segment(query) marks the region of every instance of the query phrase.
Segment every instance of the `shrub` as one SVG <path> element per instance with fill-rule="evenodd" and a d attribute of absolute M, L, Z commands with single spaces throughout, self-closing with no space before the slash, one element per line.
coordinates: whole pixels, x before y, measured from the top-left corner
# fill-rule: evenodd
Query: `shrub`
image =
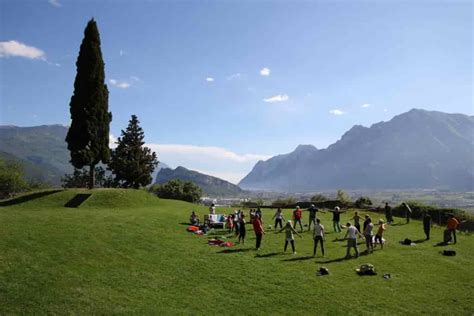
<path fill-rule="evenodd" d="M 11 197 L 17 193 L 27 190 L 28 186 L 24 179 L 24 175 L 22 166 L 18 163 L 9 161 L 5 161 L 0 158 L 0 199 Z"/>
<path fill-rule="evenodd" d="M 150 191 L 155 194 L 159 197 L 162 198 L 180 200 L 195 203 L 199 201 L 202 195 L 202 189 L 197 185 L 192 182 L 188 181 L 184 181 L 177 179 L 172 180 L 164 184 L 156 184 L 151 187 Z"/>
<path fill-rule="evenodd" d="M 369 197 L 360 196 L 355 202 L 355 206 L 359 208 L 367 207 L 372 205 L 372 202 Z"/>

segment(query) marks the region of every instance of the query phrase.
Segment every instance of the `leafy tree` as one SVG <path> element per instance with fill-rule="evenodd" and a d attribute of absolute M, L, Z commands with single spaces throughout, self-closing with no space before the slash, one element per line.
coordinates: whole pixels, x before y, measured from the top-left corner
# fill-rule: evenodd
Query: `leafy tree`
<path fill-rule="evenodd" d="M 161 198 L 181 200 L 190 202 L 195 203 L 199 201 L 202 195 L 202 191 L 201 188 L 192 182 L 188 181 L 184 181 L 177 179 L 173 179 L 164 184 L 160 185 L 154 185 L 151 189 L 151 191 Z"/>
<path fill-rule="evenodd" d="M 24 178 L 23 169 L 21 165 L 17 163 L 0 159 L 0 199 L 7 198 L 12 196 L 16 193 L 26 190 L 28 186 Z"/>
<path fill-rule="evenodd" d="M 373 205 L 372 204 L 372 202 L 369 197 L 360 196 L 355 202 L 356 207 L 360 208 Z"/>
<path fill-rule="evenodd" d="M 95 166 L 101 161 L 106 164 L 110 158 L 109 143 L 109 126 L 112 116 L 108 109 L 108 90 L 105 81 L 104 63 L 102 58 L 100 37 L 95 20 L 91 19 L 86 26 L 83 39 L 76 64 L 77 72 L 74 84 L 74 91 L 70 103 L 71 124 L 66 139 L 71 156 L 71 163 L 76 168 L 81 169 L 85 166 L 89 166 L 89 171 L 88 188 L 94 188 L 94 176 Z"/>
<path fill-rule="evenodd" d="M 315 194 L 315 195 L 311 197 L 311 202 L 315 203 L 319 202 L 323 202 L 328 200 L 329 199 L 325 196 L 321 194 Z"/>
<path fill-rule="evenodd" d="M 351 200 L 349 196 L 346 192 L 342 190 L 338 190 L 336 195 L 336 199 L 340 201 L 341 202 L 351 202 Z"/>
<path fill-rule="evenodd" d="M 285 198 L 279 198 L 272 202 L 272 206 L 275 207 L 288 207 L 293 205 L 297 203 L 297 199 L 294 197 L 290 197 L 292 196 Z"/>
<path fill-rule="evenodd" d="M 63 188 L 84 188 L 88 187 L 89 181 L 89 171 L 85 169 L 74 169 L 74 172 L 71 174 L 66 174 L 61 180 Z M 100 166 L 96 166 L 94 172 L 95 177 L 94 182 L 96 186 L 101 187 L 115 187 L 117 186 L 116 182 L 111 175 L 106 175 L 105 169 Z"/>
<path fill-rule="evenodd" d="M 144 134 L 143 129 L 139 126 L 139 122 L 137 116 L 133 115 L 126 130 L 121 132 L 122 136 L 118 138 L 116 149 L 112 151 L 111 160 L 109 166 L 115 176 L 116 181 L 126 188 L 134 188 L 138 189 L 141 186 L 146 186 L 152 182 L 151 174 L 158 164 L 158 161 L 155 152 L 152 152 L 150 148 L 144 146 Z"/>

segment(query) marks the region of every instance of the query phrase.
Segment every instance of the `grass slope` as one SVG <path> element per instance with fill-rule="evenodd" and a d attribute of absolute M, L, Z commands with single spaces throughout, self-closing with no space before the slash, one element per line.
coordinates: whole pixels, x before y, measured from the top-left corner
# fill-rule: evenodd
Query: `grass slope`
<path fill-rule="evenodd" d="M 284 235 L 268 231 L 263 240 L 263 248 L 258 255 L 253 249 L 254 237 L 252 229 L 248 225 L 247 245 L 226 249 L 208 246 L 206 237 L 193 235 L 184 231 L 190 209 L 197 209 L 201 216 L 207 209 L 183 202 L 158 199 L 143 191 L 102 189 L 93 191 L 93 196 L 77 209 L 63 208 L 64 204 L 77 193 L 90 192 L 86 190 L 72 190 L 57 192 L 14 205 L 0 207 L 0 314 L 70 313 L 81 314 L 123 313 L 172 314 L 210 313 L 243 314 L 433 314 L 473 315 L 474 311 L 471 300 L 474 289 L 472 263 L 474 259 L 474 237 L 459 233 L 457 245 L 449 246 L 459 253 L 454 257 L 445 257 L 438 254 L 444 247 L 433 247 L 441 237 L 441 228 L 432 228 L 433 241 L 421 242 L 415 247 L 402 246 L 397 242 L 407 237 L 415 240 L 424 238 L 421 223 L 414 220 L 411 224 L 390 226 L 385 234 L 388 241 L 385 249 L 357 259 L 341 260 L 345 253 L 345 242 L 334 241 L 336 237 L 342 237 L 343 233 L 326 235 L 326 258 L 312 258 L 312 240 L 308 232 L 296 240 L 297 255 L 282 254 Z M 379 272 L 379 276 L 361 277 L 355 274 L 354 269 L 366 261 L 374 264 Z M 315 272 L 322 264 L 331 270 L 330 276 L 316 277 Z M 322 218 L 327 230 L 331 231 L 330 214 L 324 214 Z M 272 213 L 264 213 L 265 226 L 271 222 Z M 390 280 L 383 279 L 382 274 L 388 272 L 393 276 Z M 341 219 L 347 220 L 350 214 L 344 214 Z"/>

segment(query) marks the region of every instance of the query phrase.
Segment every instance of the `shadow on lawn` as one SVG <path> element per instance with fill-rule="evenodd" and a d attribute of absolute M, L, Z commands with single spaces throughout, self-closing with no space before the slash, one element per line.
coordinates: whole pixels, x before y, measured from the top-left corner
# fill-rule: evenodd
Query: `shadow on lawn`
<path fill-rule="evenodd" d="M 311 256 L 305 256 L 303 257 L 298 257 L 286 259 L 281 260 L 283 261 L 300 261 L 312 259 L 315 257 Z"/>
<path fill-rule="evenodd" d="M 261 254 L 256 254 L 255 258 L 265 258 L 275 256 L 280 254 L 282 253 L 274 252 L 273 253 Z"/>
<path fill-rule="evenodd" d="M 226 254 L 228 253 L 232 253 L 247 252 L 253 250 L 253 248 L 241 248 L 237 249 L 227 249 L 220 251 L 216 252 L 218 253 L 222 253 Z"/>
<path fill-rule="evenodd" d="M 38 192 L 26 195 L 0 202 L 0 206 L 10 206 L 30 201 L 39 198 L 63 191 L 62 189 L 57 189 L 59 190 L 54 190 Z"/>

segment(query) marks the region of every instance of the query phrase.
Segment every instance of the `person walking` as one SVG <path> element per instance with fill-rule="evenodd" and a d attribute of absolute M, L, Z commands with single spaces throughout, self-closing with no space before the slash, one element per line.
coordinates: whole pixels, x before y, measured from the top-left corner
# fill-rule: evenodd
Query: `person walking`
<path fill-rule="evenodd" d="M 450 235 L 452 234 L 454 242 L 455 245 L 457 243 L 456 232 L 456 231 L 459 226 L 459 221 L 455 218 L 453 214 L 450 214 L 448 219 L 447 222 L 447 229 Z"/>
<path fill-rule="evenodd" d="M 409 224 L 411 215 L 412 214 L 412 210 L 411 209 L 407 203 L 403 202 L 402 205 L 403 208 L 405 212 L 406 222 L 408 224 Z"/>
<path fill-rule="evenodd" d="M 364 231 L 364 236 L 366 243 L 367 250 L 367 254 L 373 252 L 373 247 L 374 249 L 373 242 L 373 228 L 374 226 L 370 217 L 367 219 L 367 223 L 368 222 Z"/>
<path fill-rule="evenodd" d="M 293 254 L 296 254 L 295 246 L 294 241 L 294 237 L 293 233 L 297 234 L 301 239 L 303 237 L 294 229 L 292 225 L 291 220 L 288 220 L 287 224 L 282 228 L 279 232 L 285 231 L 286 236 L 284 248 L 284 252 L 286 252 L 288 244 L 289 243 L 291 243 Z"/>
<path fill-rule="evenodd" d="M 386 202 L 385 205 L 385 214 L 388 225 L 389 223 L 390 225 L 393 221 L 392 209 L 391 206 L 388 205 L 388 202 Z"/>
<path fill-rule="evenodd" d="M 282 222 L 284 219 L 284 217 L 282 211 L 280 207 L 278 207 L 277 210 L 272 218 L 273 219 L 275 219 L 275 224 L 274 226 L 276 230 L 279 223 L 281 229 L 282 228 L 283 228 Z"/>
<path fill-rule="evenodd" d="M 320 223 L 320 219 L 318 217 L 316 220 L 316 223 L 314 227 L 314 244 L 313 257 L 317 256 L 316 255 L 318 243 L 322 244 L 321 245 L 321 251 L 323 258 L 324 256 L 324 226 Z"/>
<path fill-rule="evenodd" d="M 256 249 L 257 251 L 260 250 L 262 238 L 264 233 L 265 233 L 263 227 L 261 219 L 259 217 L 255 217 L 253 221 L 253 226 L 256 238 Z"/>
<path fill-rule="evenodd" d="M 238 242 L 244 244 L 245 244 L 246 228 L 246 226 L 245 215 L 242 213 L 239 220 L 239 229 Z"/>
<path fill-rule="evenodd" d="M 423 226 L 424 232 L 426 236 L 426 240 L 429 240 L 430 238 L 430 231 L 432 224 L 432 219 L 430 214 L 426 211 L 424 211 L 423 216 Z"/>
<path fill-rule="evenodd" d="M 375 240 L 374 247 L 375 248 L 377 244 L 377 242 L 379 242 L 381 246 L 381 249 L 383 249 L 383 236 L 384 232 L 386 229 L 386 227 L 384 223 L 383 219 L 379 219 L 379 227 L 377 232 L 375 236 Z"/>
<path fill-rule="evenodd" d="M 302 232 L 303 232 L 303 228 L 301 220 L 302 216 L 302 212 L 299 206 L 296 206 L 296 208 L 293 212 L 294 226 L 296 229 L 296 224 L 299 223 L 301 231 Z"/>
<path fill-rule="evenodd" d="M 351 257 L 350 252 L 351 248 L 354 248 L 356 259 L 359 255 L 359 253 L 357 243 L 357 238 L 358 234 L 361 238 L 364 238 L 360 232 L 359 232 L 355 226 L 351 226 L 351 222 L 347 222 L 347 230 L 345 235 L 344 238 L 347 239 L 347 246 L 346 259 Z"/>
<path fill-rule="evenodd" d="M 361 231 L 360 228 L 360 221 L 362 218 L 363 217 L 359 216 L 358 212 L 356 211 L 354 215 L 351 219 L 354 220 L 354 226 L 360 231 Z"/>
<path fill-rule="evenodd" d="M 333 227 L 335 232 L 341 232 L 342 230 L 341 231 L 340 219 L 340 215 L 343 211 L 340 210 L 340 207 L 337 206 L 333 209 L 335 210 L 329 211 L 333 213 Z"/>

